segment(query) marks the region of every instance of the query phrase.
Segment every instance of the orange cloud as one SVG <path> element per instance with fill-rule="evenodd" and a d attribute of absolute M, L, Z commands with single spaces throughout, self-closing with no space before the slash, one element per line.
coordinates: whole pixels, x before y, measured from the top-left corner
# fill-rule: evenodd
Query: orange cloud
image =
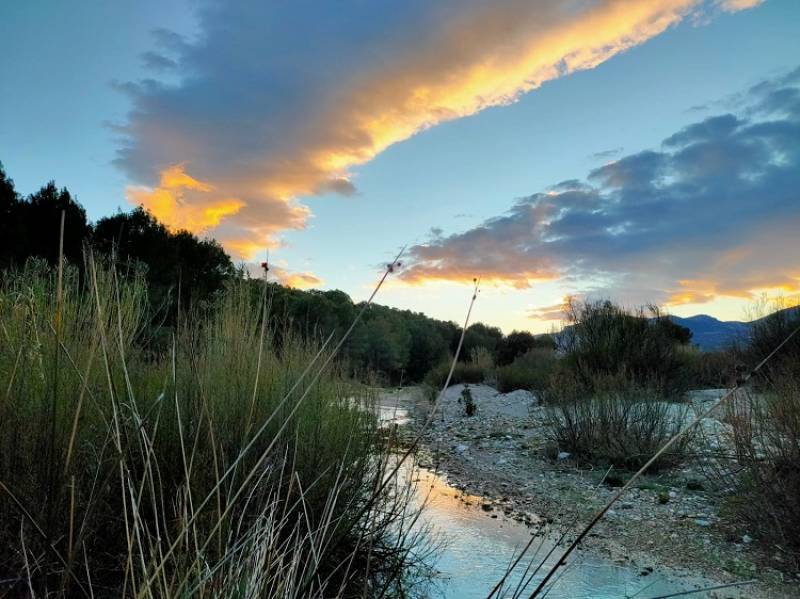
<path fill-rule="evenodd" d="M 709 303 L 721 297 L 734 298 L 754 301 L 760 297 L 764 297 L 772 299 L 782 297 L 792 297 L 800 293 L 800 273 L 795 275 L 771 272 L 764 272 L 755 276 L 745 273 L 738 279 L 726 275 L 729 273 L 720 273 L 716 279 L 687 279 L 679 281 L 680 290 L 671 291 L 665 303 L 669 306 Z M 729 255 L 725 253 L 720 261 L 724 262 Z"/>
<path fill-rule="evenodd" d="M 329 176 L 346 176 L 348 169 L 371 159 L 389 146 L 442 122 L 471 115 L 489 107 L 508 104 L 548 81 L 573 72 L 593 68 L 618 53 L 654 37 L 682 19 L 701 3 L 697 0 L 610 0 L 583 11 L 535 2 L 509 1 L 484 7 L 445 24 L 438 36 L 377 70 L 356 79 L 338 103 L 322 114 L 314 130 L 321 132 L 318 139 L 311 139 L 306 156 L 314 169 Z"/>
<path fill-rule="evenodd" d="M 295 272 L 282 267 L 271 264 L 269 268 L 269 281 L 276 282 L 284 286 L 299 289 L 308 289 L 321 287 L 324 283 L 324 281 L 311 272 Z M 257 278 L 263 277 L 263 270 L 255 265 L 251 264 L 247 266 L 251 276 Z"/>
<path fill-rule="evenodd" d="M 182 164 L 175 164 L 163 170 L 160 176 L 160 184 L 156 188 L 138 187 L 129 187 L 126 194 L 129 202 L 135 205 L 141 205 L 167 226 L 174 229 L 183 229 L 196 233 L 201 233 L 220 224 L 223 219 L 239 212 L 244 205 L 242 201 L 235 198 L 226 198 L 213 195 L 214 189 L 211 185 L 193 178 L 186 173 Z"/>
<path fill-rule="evenodd" d="M 272 245 L 260 243 L 246 239 L 224 239 L 220 241 L 228 252 L 237 257 L 248 261 L 253 260 L 261 253 L 263 254 L 264 250 L 272 247 Z"/>
<path fill-rule="evenodd" d="M 532 308 L 528 310 L 528 318 L 533 320 L 546 322 L 551 321 L 560 321 L 565 319 L 567 302 L 570 299 L 566 296 L 561 303 L 548 306 Z"/>
<path fill-rule="evenodd" d="M 291 288 L 304 289 L 317 288 L 323 285 L 324 282 L 319 278 L 313 274 L 308 272 L 302 272 L 300 273 L 287 273 L 285 276 L 278 279 L 281 284 Z"/>
<path fill-rule="evenodd" d="M 527 289 L 537 284 L 558 279 L 559 275 L 535 271 L 520 271 L 512 273 L 501 271 L 495 272 L 477 266 L 473 269 L 464 269 L 456 267 L 446 269 L 421 265 L 415 265 L 413 269 L 402 275 L 400 280 L 409 285 L 423 285 L 433 282 L 447 282 L 470 283 L 476 278 L 480 278 L 481 286 L 507 287 L 518 289 Z"/>
<path fill-rule="evenodd" d="M 310 212 L 294 202 L 297 197 L 329 191 L 353 193 L 351 169 L 372 159 L 386 148 L 437 124 L 477 113 L 489 107 L 509 104 L 547 81 L 594 66 L 663 32 L 669 27 L 711 5 L 704 0 L 601 0 L 589 3 L 561 3 L 548 0 L 498 0 L 491 3 L 465 4 L 458 14 L 453 10 L 411 44 L 382 45 L 356 53 L 359 61 L 335 79 L 317 72 L 314 64 L 281 63 L 274 77 L 302 72 L 305 83 L 298 91 L 287 84 L 289 99 L 270 105 L 270 90 L 282 90 L 252 57 L 256 52 L 269 53 L 272 48 L 256 48 L 218 38 L 185 46 L 194 73 L 178 86 L 141 86 L 127 128 L 130 144 L 120 152 L 120 163 L 138 176 L 156 164 L 176 164 L 161 173 L 161 184 L 154 189 L 135 187 L 128 190 L 129 200 L 146 206 L 172 226 L 198 231 L 229 224 L 237 229 L 236 235 L 214 232 L 230 248 L 235 248 L 227 237 L 248 248 L 275 244 L 274 236 L 284 230 L 302 228 Z M 224 55 L 240 60 L 234 69 L 204 68 L 205 45 L 212 43 L 230 51 Z M 720 0 L 715 4 L 725 10 L 738 10 L 754 5 L 756 0 Z M 269 81 L 269 89 L 257 88 L 257 81 Z M 201 181 L 185 173 L 184 163 Z M 240 26 L 255 26 L 252 18 Z M 214 95 L 211 102 L 202 94 Z"/>

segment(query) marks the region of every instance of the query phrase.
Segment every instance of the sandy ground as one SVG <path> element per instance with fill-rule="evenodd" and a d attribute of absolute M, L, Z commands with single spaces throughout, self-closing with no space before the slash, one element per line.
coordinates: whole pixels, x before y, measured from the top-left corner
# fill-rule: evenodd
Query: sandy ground
<path fill-rule="evenodd" d="M 502 394 L 485 385 L 468 385 L 477 409 L 473 416 L 467 417 L 461 400 L 462 384 L 449 387 L 424 437 L 421 465 L 434 468 L 446 474 L 451 484 L 467 492 L 484 497 L 487 517 L 501 515 L 530 523 L 544 518 L 554 530 L 566 531 L 568 536 L 606 503 L 616 490 L 601 482 L 606 473 L 578 468 L 564 452 L 559 454 L 547 440 L 547 414 L 534 395 L 524 391 Z M 781 572 L 780 557 L 764 551 L 745 530 L 737 529 L 720 514 L 719 495 L 710 491 L 702 473 L 701 463 L 695 460 L 677 470 L 645 478 L 613 507 L 585 541 L 586 547 L 621 563 L 632 564 L 642 568 L 669 567 L 688 576 L 701 576 L 723 583 L 754 579 L 759 582 L 737 592 L 723 590 L 715 597 L 800 597 L 800 577 Z M 386 393 L 386 400 L 409 410 L 412 430 L 428 420 L 431 406 L 417 388 Z M 711 417 L 702 423 L 704 445 L 714 448 L 719 446 L 728 426 Z M 691 414 L 700 411 L 723 392 L 712 390 L 692 393 L 688 400 Z"/>

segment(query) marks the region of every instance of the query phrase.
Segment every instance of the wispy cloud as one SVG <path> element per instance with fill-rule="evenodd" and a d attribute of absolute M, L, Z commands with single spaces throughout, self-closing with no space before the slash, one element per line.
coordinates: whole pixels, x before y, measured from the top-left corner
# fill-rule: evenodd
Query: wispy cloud
<path fill-rule="evenodd" d="M 270 269 L 270 275 L 276 279 L 280 283 L 285 286 L 300 289 L 318 288 L 324 284 L 324 281 L 312 273 L 308 272 L 292 272 L 280 267 L 272 266 Z"/>
<path fill-rule="evenodd" d="M 524 289 L 541 281 L 557 279 L 580 291 L 625 297 L 633 301 L 657 301 L 675 304 L 708 302 L 719 296 L 748 297 L 767 289 L 787 293 L 800 291 L 800 244 L 796 243 L 800 222 L 800 68 L 781 78 L 765 81 L 742 94 L 739 113 L 717 115 L 692 124 L 665 139 L 661 148 L 627 155 L 590 172 L 586 181 L 570 180 L 518 201 L 507 213 L 466 231 L 410 248 L 410 265 L 402 277 L 408 282 L 417 284 L 433 280 L 467 281 L 484 274 L 492 281 Z"/>
<path fill-rule="evenodd" d="M 596 152 L 590 155 L 590 158 L 597 160 L 609 160 L 617 157 L 621 155 L 624 151 L 624 147 L 617 147 Z"/>
<path fill-rule="evenodd" d="M 488 107 L 508 104 L 549 80 L 598 65 L 618 53 L 652 38 L 685 18 L 750 7 L 757 2 L 741 0 L 612 0 L 557 2 L 546 0 L 448 0 L 434 3 L 416 0 L 401 3 L 217 1 L 200 2 L 198 40 L 191 43 L 165 31 L 158 32 L 159 51 L 144 58 L 156 67 L 169 69 L 177 84 L 150 80 L 124 86 L 133 101 L 117 162 L 137 186 L 130 194 L 131 201 L 148 204 L 167 224 L 206 228 L 242 258 L 274 243 L 282 230 L 303 228 L 310 212 L 297 201 L 301 196 L 326 192 L 353 193 L 352 168 L 368 161 L 389 146 L 444 121 L 472 115 Z M 207 190 L 191 187 L 165 188 L 161 181 L 163 173 L 178 168 L 190 179 L 207 182 Z"/>
<path fill-rule="evenodd" d="M 324 285 L 324 281 L 311 272 L 305 271 L 296 272 L 275 264 L 269 264 L 268 279 L 271 282 L 277 282 L 285 286 L 300 289 L 308 289 L 320 287 Z M 262 266 L 252 262 L 243 265 L 251 278 L 260 279 L 264 278 L 264 271 Z"/>
<path fill-rule="evenodd" d="M 566 313 L 566 305 L 568 298 L 565 298 L 561 303 L 547 306 L 530 308 L 527 313 L 530 319 L 544 322 L 559 321 L 564 320 Z"/>

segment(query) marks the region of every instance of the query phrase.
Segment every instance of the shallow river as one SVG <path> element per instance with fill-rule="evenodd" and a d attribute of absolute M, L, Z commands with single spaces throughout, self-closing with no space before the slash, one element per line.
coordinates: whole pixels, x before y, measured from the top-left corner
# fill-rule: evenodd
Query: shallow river
<path fill-rule="evenodd" d="M 427 470 L 421 469 L 413 475 L 417 482 L 416 500 L 428 502 L 421 518 L 445 544 L 438 553 L 434 566 L 437 572 L 434 596 L 463 599 L 486 597 L 497 582 L 502 579 L 511 561 L 528 542 L 536 529 L 506 517 L 496 511 L 487 514 L 481 507 L 481 498 L 467 495 L 447 483 L 445 478 Z M 554 599 L 579 598 L 633 597 L 646 599 L 711 585 L 707 580 L 680 578 L 658 570 L 648 573 L 628 565 L 621 565 L 579 549 L 571 557 L 566 567 L 554 577 L 555 583 L 546 596 Z M 551 535 L 541 535 L 532 542 L 529 559 L 523 559 L 513 575 L 508 578 L 501 598 L 511 598 L 529 563 L 537 565 L 554 545 L 556 539 Z M 407 413 L 402 407 L 388 401 L 379 405 L 379 417 L 387 423 L 407 421 Z M 557 560 L 558 550 L 520 596 L 527 597 L 544 574 Z M 696 593 L 691 597 L 706 597 L 707 593 Z"/>

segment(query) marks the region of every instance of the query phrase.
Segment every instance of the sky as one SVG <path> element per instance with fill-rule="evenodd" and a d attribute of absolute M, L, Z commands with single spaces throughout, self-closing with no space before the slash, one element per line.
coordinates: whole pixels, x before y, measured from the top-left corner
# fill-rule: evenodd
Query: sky
<path fill-rule="evenodd" d="M 383 266 L 405 245 L 403 265 L 378 296 L 382 303 L 460 322 L 471 295 L 473 277 L 482 282 L 475 318 L 502 328 L 546 331 L 558 321 L 565 296 L 606 297 L 630 306 L 654 302 L 681 316 L 707 312 L 722 319 L 742 319 L 760 297 L 800 293 L 800 4 L 794 0 L 408 0 L 404 2 L 207 0 L 117 2 L 33 0 L 0 4 L 0 160 L 21 193 L 31 193 L 51 178 L 75 194 L 92 219 L 141 204 L 170 226 L 218 239 L 237 261 L 258 262 L 268 255 L 278 279 L 292 286 L 344 290 L 357 300 L 367 297 Z"/>

